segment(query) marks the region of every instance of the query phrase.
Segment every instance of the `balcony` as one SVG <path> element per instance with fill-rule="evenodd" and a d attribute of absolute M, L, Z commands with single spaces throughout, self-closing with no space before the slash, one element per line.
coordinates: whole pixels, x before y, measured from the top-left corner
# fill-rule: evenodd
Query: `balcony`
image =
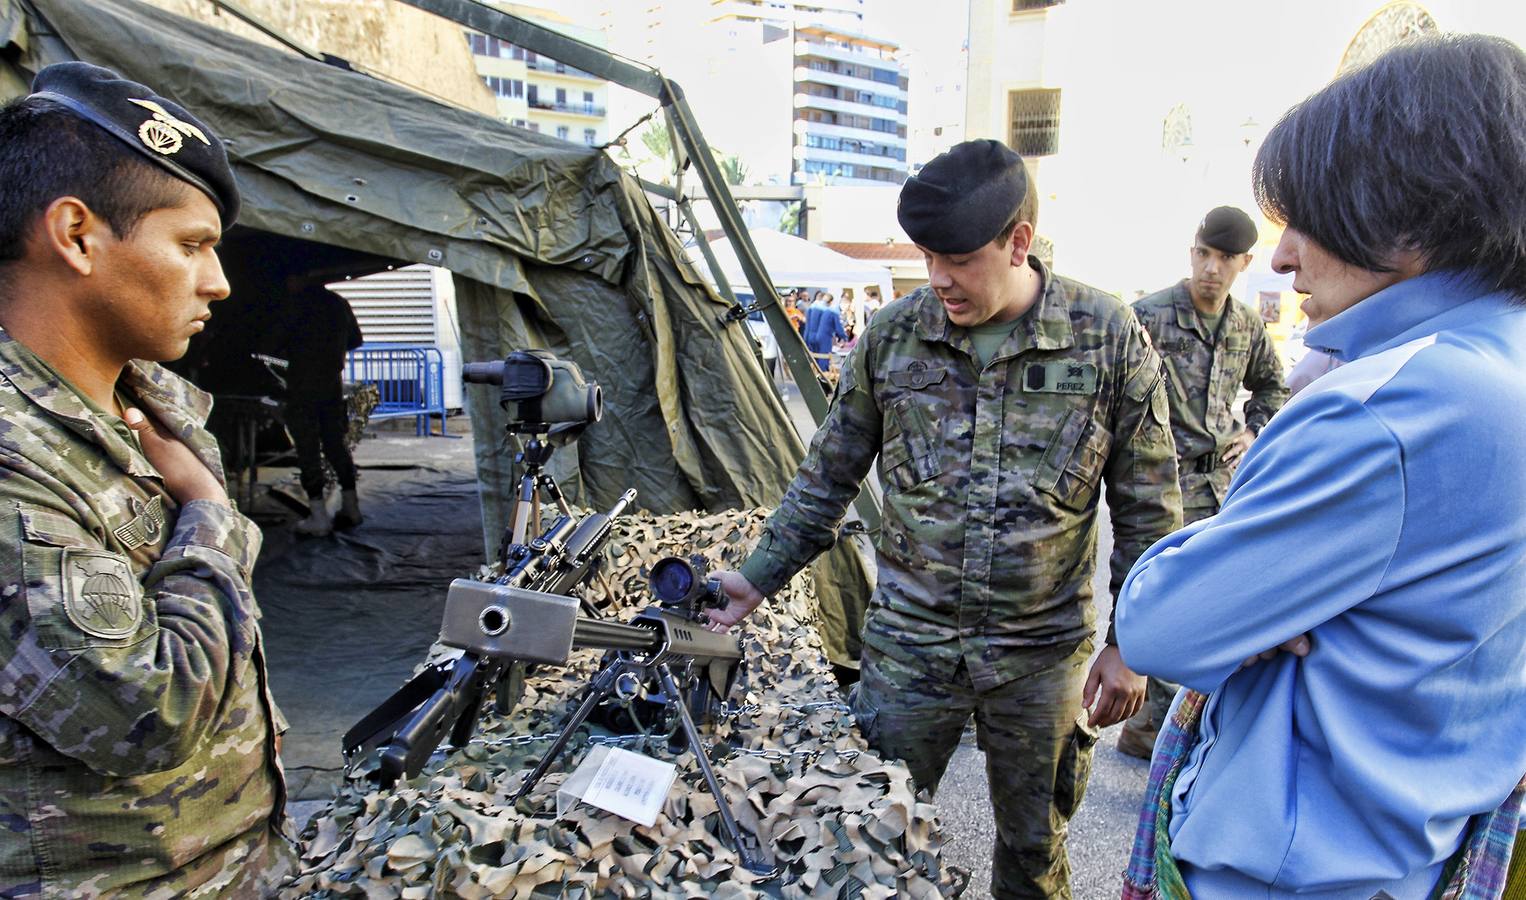
<path fill-rule="evenodd" d="M 824 136 L 871 141 L 906 149 L 908 139 L 895 133 L 878 131 L 869 129 L 797 119 L 794 124 L 794 131 L 798 134 L 810 133 Z"/>
<path fill-rule="evenodd" d="M 528 70 L 580 79 L 596 81 L 603 81 L 596 76 L 560 62 L 546 58 L 539 57 L 532 61 L 526 59 L 525 66 Z"/>
<path fill-rule="evenodd" d="M 883 67 L 895 64 L 893 57 L 876 48 L 851 49 L 847 47 L 826 44 L 818 41 L 796 40 L 793 53 L 797 59 L 803 57 L 816 57 L 830 60 Z"/>
<path fill-rule="evenodd" d="M 602 119 L 606 113 L 605 107 L 582 103 L 548 101 L 542 98 L 538 98 L 527 102 L 528 108 L 539 110 L 577 116 L 584 116 Z"/>
<path fill-rule="evenodd" d="M 794 106 L 799 109 L 811 108 L 860 116 L 883 119 L 895 122 L 899 125 L 906 125 L 907 115 L 897 110 L 852 101 L 848 101 L 798 92 L 794 96 Z"/>
<path fill-rule="evenodd" d="M 900 172 L 908 171 L 908 167 L 905 161 L 886 156 L 855 151 L 836 150 L 798 145 L 793 150 L 794 157 L 798 160 L 811 160 L 823 162 L 851 164 L 855 166 L 868 166 Z"/>
<path fill-rule="evenodd" d="M 897 84 L 885 83 L 828 71 L 809 68 L 798 61 L 794 73 L 795 83 L 811 82 L 861 91 L 892 98 L 903 103 L 908 100 L 908 91 L 899 88 Z"/>

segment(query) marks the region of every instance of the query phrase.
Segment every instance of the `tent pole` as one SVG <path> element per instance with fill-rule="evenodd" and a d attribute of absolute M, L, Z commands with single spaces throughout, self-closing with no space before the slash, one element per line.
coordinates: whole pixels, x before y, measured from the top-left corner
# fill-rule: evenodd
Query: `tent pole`
<path fill-rule="evenodd" d="M 506 41 L 659 100 L 667 113 L 674 142 L 687 154 L 731 244 L 749 284 L 817 426 L 824 422 L 830 404 L 818 381 L 819 369 L 778 301 L 778 295 L 747 232 L 732 195 L 680 87 L 658 71 L 620 58 L 611 52 L 502 11 L 477 0 L 399 0 L 474 30 Z M 877 534 L 880 524 L 880 510 L 873 490 L 861 490 L 853 504 L 866 529 Z"/>

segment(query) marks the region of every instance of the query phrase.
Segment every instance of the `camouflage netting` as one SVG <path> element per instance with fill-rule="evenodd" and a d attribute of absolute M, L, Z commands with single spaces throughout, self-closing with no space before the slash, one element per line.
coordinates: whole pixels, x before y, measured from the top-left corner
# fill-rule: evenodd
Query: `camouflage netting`
<path fill-rule="evenodd" d="M 914 792 L 905 765 L 881 760 L 868 750 L 843 702 L 817 634 L 814 589 L 807 571 L 751 618 L 743 636 L 746 666 L 732 698 L 739 707 L 705 735 L 723 790 L 743 829 L 759 838 L 766 858 L 783 869 L 780 877 L 765 882 L 738 865 L 691 753 L 677 757 L 679 778 L 653 828 L 641 827 L 584 804 L 555 821 L 555 790 L 590 746 L 579 739 L 518 809 L 509 801 L 598 667 L 599 652 L 578 650 L 567 668 L 544 667 L 530 675 L 520 707 L 508 718 L 485 713 L 473 744 L 431 764 L 420 776 L 383 793 L 357 775 L 302 831 L 300 875 L 282 896 L 465 897 L 701 897 L 868 898 L 957 896 L 964 888 L 965 875 L 941 860 L 942 836 L 934 805 Z M 587 587 L 587 597 L 620 622 L 647 603 L 646 566 L 663 556 L 702 552 L 712 568 L 735 567 L 758 536 L 766 510 L 735 513 L 623 516 L 608 546 L 611 565 Z M 668 760 L 666 737 L 622 741 L 628 748 Z"/>

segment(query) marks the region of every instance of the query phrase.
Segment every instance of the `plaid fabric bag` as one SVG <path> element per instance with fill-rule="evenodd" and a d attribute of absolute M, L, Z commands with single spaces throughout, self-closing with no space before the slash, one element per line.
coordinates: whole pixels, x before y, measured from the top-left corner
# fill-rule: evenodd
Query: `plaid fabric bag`
<path fill-rule="evenodd" d="M 1168 831 L 1172 789 L 1189 754 L 1198 739 L 1198 725 L 1208 697 L 1188 689 L 1161 730 L 1151 762 L 1144 802 L 1122 889 L 1122 900 L 1190 900 L 1190 894 L 1170 852 Z M 1433 900 L 1499 900 L 1504 893 L 1526 791 L 1525 778 L 1497 810 L 1473 818 L 1459 852 L 1449 861 L 1440 884 L 1432 895 Z"/>

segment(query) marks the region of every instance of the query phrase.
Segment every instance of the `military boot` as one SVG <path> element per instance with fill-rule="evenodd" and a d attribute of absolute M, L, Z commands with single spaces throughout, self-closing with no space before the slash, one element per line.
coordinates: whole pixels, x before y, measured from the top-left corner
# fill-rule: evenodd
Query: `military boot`
<path fill-rule="evenodd" d="M 332 533 L 334 524 L 323 497 L 309 498 L 310 510 L 308 517 L 298 522 L 295 527 L 295 531 L 300 535 L 308 537 L 326 536 Z"/>
<path fill-rule="evenodd" d="M 361 524 L 363 520 L 358 501 L 358 492 L 354 489 L 347 489 L 342 491 L 341 496 L 342 500 L 340 509 L 334 520 L 334 527 L 342 530 L 353 528 Z"/>

